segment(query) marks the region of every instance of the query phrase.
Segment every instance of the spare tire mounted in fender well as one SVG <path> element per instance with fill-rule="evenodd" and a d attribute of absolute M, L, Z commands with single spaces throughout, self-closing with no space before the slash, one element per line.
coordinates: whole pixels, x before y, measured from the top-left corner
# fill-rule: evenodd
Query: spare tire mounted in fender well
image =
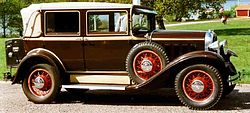
<path fill-rule="evenodd" d="M 126 68 L 132 80 L 137 84 L 141 83 L 147 80 L 163 69 L 169 62 L 168 58 L 164 49 L 162 46 L 154 42 L 144 42 L 137 44 L 132 48 L 128 54 L 126 61 Z"/>

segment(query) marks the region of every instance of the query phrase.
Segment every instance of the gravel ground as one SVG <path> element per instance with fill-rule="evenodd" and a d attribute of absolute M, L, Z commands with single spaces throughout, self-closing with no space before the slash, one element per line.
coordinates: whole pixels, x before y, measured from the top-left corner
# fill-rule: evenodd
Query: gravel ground
<path fill-rule="evenodd" d="M 87 91 L 86 93 L 74 94 L 69 93 L 62 89 L 62 91 L 59 95 L 59 97 L 55 103 L 51 104 L 35 104 L 29 101 L 24 94 L 22 90 L 21 85 L 9 85 L 12 83 L 8 82 L 0 81 L 0 113 L 60 113 L 68 113 L 66 112 L 75 113 L 167 113 L 179 113 L 188 112 L 190 113 L 203 112 L 234 113 L 240 112 L 246 113 L 250 113 L 250 84 L 238 85 L 232 93 L 226 97 L 220 100 L 220 102 L 213 108 L 211 110 L 201 111 L 190 110 L 186 107 L 182 105 L 175 94 L 173 89 L 162 89 L 157 91 L 147 92 L 136 92 L 114 91 Z"/>

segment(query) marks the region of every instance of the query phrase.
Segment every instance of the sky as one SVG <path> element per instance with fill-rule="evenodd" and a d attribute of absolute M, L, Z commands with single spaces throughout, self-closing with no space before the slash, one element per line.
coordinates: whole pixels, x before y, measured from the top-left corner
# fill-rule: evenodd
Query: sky
<path fill-rule="evenodd" d="M 250 0 L 227 0 L 227 1 L 224 5 L 224 9 L 226 10 L 230 10 L 231 8 L 232 7 L 239 4 L 239 5 L 246 4 L 250 4 Z"/>

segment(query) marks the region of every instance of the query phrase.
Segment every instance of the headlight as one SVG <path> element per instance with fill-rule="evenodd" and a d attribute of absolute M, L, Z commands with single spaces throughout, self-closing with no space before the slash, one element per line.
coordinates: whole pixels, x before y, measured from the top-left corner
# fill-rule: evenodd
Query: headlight
<path fill-rule="evenodd" d="M 13 52 L 9 52 L 8 55 L 9 59 L 10 58 L 13 56 Z"/>
<path fill-rule="evenodd" d="M 217 37 L 215 33 L 213 31 L 209 30 L 210 31 L 206 32 L 205 37 L 205 50 L 207 51 L 208 50 L 208 46 L 214 42 L 217 41 Z"/>

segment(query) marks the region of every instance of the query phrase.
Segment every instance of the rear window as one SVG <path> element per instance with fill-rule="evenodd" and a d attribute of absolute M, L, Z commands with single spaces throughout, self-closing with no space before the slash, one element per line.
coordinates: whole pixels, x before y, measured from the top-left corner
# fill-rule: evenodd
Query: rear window
<path fill-rule="evenodd" d="M 73 35 L 80 35 L 79 21 L 79 12 L 46 12 L 45 15 L 45 20 L 46 22 L 45 27 L 46 35 L 66 35 L 64 34 Z"/>

